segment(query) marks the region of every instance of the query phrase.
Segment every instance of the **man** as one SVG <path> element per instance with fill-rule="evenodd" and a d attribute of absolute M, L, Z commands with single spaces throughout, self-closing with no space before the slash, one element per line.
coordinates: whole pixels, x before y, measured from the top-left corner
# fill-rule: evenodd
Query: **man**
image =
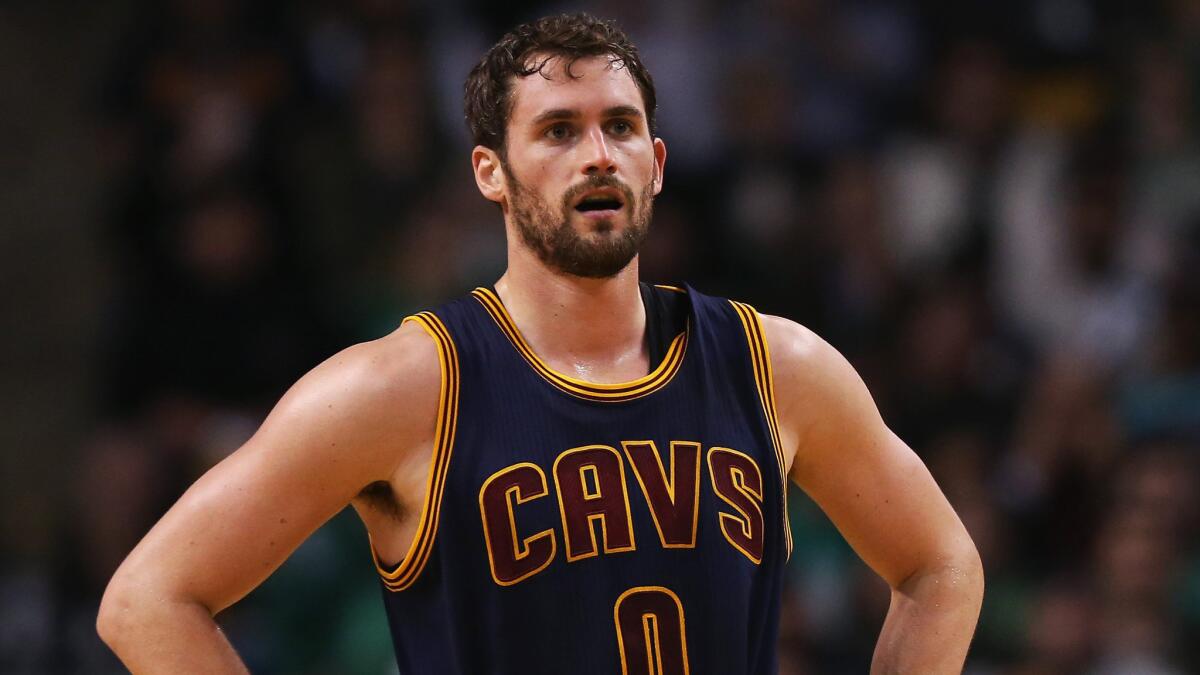
<path fill-rule="evenodd" d="M 369 531 L 402 673 L 774 673 L 780 594 L 790 545 L 785 499 L 788 476 L 817 501 L 860 555 L 894 589 L 872 672 L 951 673 L 961 669 L 982 599 L 982 571 L 973 543 L 923 465 L 885 426 L 858 375 L 834 349 L 795 323 L 687 289 L 639 285 L 636 253 L 663 182 L 666 146 L 654 135 L 654 87 L 633 46 L 612 24 L 579 15 L 552 17 L 519 27 L 494 46 L 467 79 L 465 111 L 476 142 L 471 158 L 478 189 L 502 210 L 508 237 L 508 270 L 493 288 L 410 318 L 390 336 L 345 350 L 308 374 L 287 393 L 253 438 L 194 485 L 128 556 L 106 591 L 98 622 L 100 635 L 137 672 L 238 672 L 245 669 L 212 618 L 258 585 L 315 529 L 350 502 Z"/>

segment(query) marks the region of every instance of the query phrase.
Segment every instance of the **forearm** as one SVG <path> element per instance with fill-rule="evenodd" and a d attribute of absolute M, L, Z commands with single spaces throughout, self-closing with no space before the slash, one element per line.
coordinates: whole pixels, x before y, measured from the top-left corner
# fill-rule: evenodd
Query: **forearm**
<path fill-rule="evenodd" d="M 915 575 L 892 591 L 891 604 L 876 647 L 871 671 L 872 675 L 885 675 L 915 673 L 936 675 L 961 673 L 978 617 L 983 595 L 982 568 L 977 564 L 964 565 L 948 565 L 933 571 Z"/>
<path fill-rule="evenodd" d="M 132 673 L 248 673 L 247 669 L 206 608 L 200 604 L 149 597 L 113 594 L 104 600 L 97 624 L 100 635 Z"/>

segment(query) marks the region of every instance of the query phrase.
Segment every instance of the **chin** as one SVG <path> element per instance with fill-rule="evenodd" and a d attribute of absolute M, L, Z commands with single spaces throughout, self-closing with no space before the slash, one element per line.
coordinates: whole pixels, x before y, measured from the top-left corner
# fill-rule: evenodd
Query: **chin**
<path fill-rule="evenodd" d="M 632 260 L 620 266 L 614 266 L 600 267 L 590 266 L 586 268 L 572 268 L 566 269 L 560 268 L 560 271 L 570 275 L 585 279 L 595 279 L 599 280 L 612 279 L 618 276 L 630 268 Z"/>
<path fill-rule="evenodd" d="M 581 229 L 583 234 L 607 234 L 619 232 L 622 228 L 623 222 L 620 215 L 615 217 L 597 218 L 582 217 Z"/>

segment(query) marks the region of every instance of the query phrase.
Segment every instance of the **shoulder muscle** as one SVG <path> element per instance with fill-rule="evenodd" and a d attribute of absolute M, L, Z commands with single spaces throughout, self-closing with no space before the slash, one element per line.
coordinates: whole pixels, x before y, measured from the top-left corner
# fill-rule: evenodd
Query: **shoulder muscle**
<path fill-rule="evenodd" d="M 884 434 L 886 430 L 872 397 L 859 375 L 842 354 L 814 332 L 801 324 L 775 316 L 764 315 L 761 320 L 769 347 L 780 417 L 792 441 L 788 446 L 816 450 L 854 440 L 849 436 L 855 430 L 864 435 Z M 805 468 L 806 453 L 798 453 L 792 475 L 799 480 Z"/>
<path fill-rule="evenodd" d="M 355 492 L 374 480 L 386 480 L 406 449 L 415 447 L 432 435 L 441 380 L 438 349 L 432 339 L 414 322 L 409 322 L 389 336 L 342 350 L 304 376 L 283 397 L 244 450 L 267 444 L 301 454 L 330 455 L 329 460 L 347 460 L 358 477 L 350 482 L 366 481 Z"/>
<path fill-rule="evenodd" d="M 288 391 L 249 441 L 199 479 L 152 529 L 123 563 L 112 584 L 152 589 L 156 597 L 198 602 L 214 613 L 236 601 L 262 581 L 314 530 L 347 505 L 364 486 L 387 478 L 394 467 L 433 434 L 441 377 L 437 347 L 421 328 L 410 322 L 385 338 L 346 349 L 309 372 Z"/>

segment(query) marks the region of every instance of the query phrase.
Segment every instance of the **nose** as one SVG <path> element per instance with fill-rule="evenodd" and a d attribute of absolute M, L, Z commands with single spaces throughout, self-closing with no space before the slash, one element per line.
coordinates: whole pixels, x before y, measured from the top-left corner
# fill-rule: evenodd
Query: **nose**
<path fill-rule="evenodd" d="M 602 129 L 596 128 L 589 131 L 586 146 L 587 157 L 584 166 L 584 174 L 589 175 L 610 175 L 615 174 L 617 167 L 614 159 Z"/>

